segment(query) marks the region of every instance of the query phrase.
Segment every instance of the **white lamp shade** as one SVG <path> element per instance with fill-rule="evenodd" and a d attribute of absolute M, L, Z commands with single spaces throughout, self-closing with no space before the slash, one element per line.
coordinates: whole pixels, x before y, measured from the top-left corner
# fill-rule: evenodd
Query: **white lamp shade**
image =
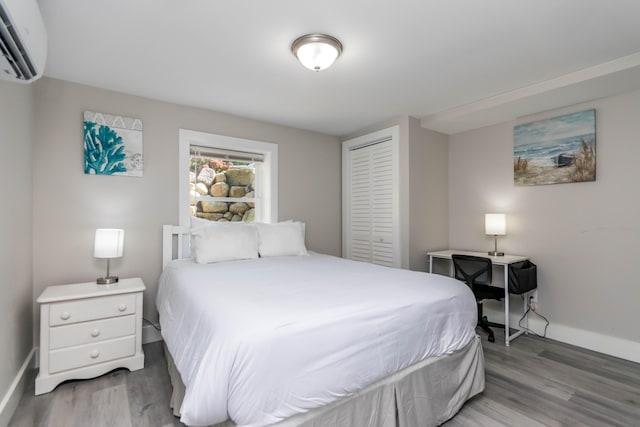
<path fill-rule="evenodd" d="M 96 229 L 95 239 L 94 256 L 97 258 L 112 258 L 121 257 L 123 254 L 124 230 L 120 229 Z"/>
<path fill-rule="evenodd" d="M 500 214 L 492 213 L 490 214 L 485 214 L 485 233 L 488 235 L 506 235 L 506 214 Z"/>

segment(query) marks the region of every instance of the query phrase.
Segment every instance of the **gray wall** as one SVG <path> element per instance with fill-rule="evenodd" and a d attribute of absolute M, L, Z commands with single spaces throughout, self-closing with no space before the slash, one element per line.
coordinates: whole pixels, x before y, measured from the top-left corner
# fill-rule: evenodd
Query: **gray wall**
<path fill-rule="evenodd" d="M 339 256 L 341 251 L 341 147 L 337 138 L 205 110 L 176 105 L 53 79 L 44 78 L 36 83 L 36 124 L 34 138 L 34 196 L 33 237 L 34 249 L 33 266 L 34 294 L 38 296 L 47 285 L 91 281 L 105 272 L 105 261 L 93 259 L 93 241 L 95 229 L 101 227 L 125 228 L 124 257 L 112 261 L 112 271 L 121 277 L 141 276 L 147 287 L 144 303 L 145 317 L 156 322 L 155 298 L 157 283 L 161 270 L 161 225 L 178 223 L 178 129 L 182 128 L 268 142 L 277 143 L 279 152 L 279 218 L 305 221 L 308 249 Z M 83 171 L 83 144 L 82 125 L 83 113 L 86 109 L 143 119 L 144 133 L 144 178 L 85 175 Z"/>
<path fill-rule="evenodd" d="M 598 342 L 601 335 L 620 339 L 620 348 L 613 351 L 622 354 L 640 344 L 640 329 L 638 325 L 638 303 L 640 299 L 637 253 L 640 243 L 640 145 L 640 92 L 633 92 L 522 119 L 520 123 L 590 108 L 596 108 L 597 182 L 525 187 L 515 187 L 513 183 L 513 133 L 514 121 L 451 136 L 449 156 L 450 214 L 450 247 L 484 251 L 492 248 L 492 238 L 484 235 L 484 213 L 493 212 L 507 212 L 507 235 L 499 239 L 499 248 L 510 253 L 530 255 L 539 268 L 539 311 L 551 320 L 549 334 L 560 339 L 607 352 L 613 350 L 601 347 L 611 344 L 611 340 Z"/>
<path fill-rule="evenodd" d="M 31 243 L 32 229 L 31 222 L 32 200 L 32 164 L 33 86 L 28 86 L 0 81 L 0 183 L 2 203 L 0 210 L 0 325 L 0 401 L 4 396 L 32 348 L 32 247 Z M 0 418 L 0 425 L 7 421 Z M 11 414 L 12 410 L 7 409 L 6 414 Z"/>
<path fill-rule="evenodd" d="M 422 128 L 418 119 L 409 118 L 408 124 L 409 150 L 409 253 L 411 270 L 428 271 L 426 252 L 448 248 L 448 216 L 449 212 L 448 199 L 449 194 L 448 181 L 448 136 L 434 131 Z"/>

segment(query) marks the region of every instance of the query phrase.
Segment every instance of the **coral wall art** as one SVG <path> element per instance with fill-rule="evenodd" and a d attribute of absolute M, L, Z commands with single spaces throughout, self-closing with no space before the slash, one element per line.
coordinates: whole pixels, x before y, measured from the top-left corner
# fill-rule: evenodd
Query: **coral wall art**
<path fill-rule="evenodd" d="M 514 131 L 514 184 L 520 186 L 595 181 L 596 177 L 596 136 L 595 109 L 588 110 L 515 126 Z"/>
<path fill-rule="evenodd" d="M 84 170 L 86 174 L 107 175 L 115 175 L 143 177 L 143 142 L 142 121 L 138 119 L 125 117 L 90 111 L 84 111 Z"/>

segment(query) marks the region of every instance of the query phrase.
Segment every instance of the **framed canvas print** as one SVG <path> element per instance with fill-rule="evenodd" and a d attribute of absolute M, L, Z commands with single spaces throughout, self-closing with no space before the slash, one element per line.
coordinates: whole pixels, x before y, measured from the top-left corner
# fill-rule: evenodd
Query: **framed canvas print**
<path fill-rule="evenodd" d="M 520 186 L 596 181 L 596 143 L 595 110 L 592 109 L 515 126 L 514 131 L 514 184 Z"/>
<path fill-rule="evenodd" d="M 142 121 L 138 119 L 90 111 L 84 111 L 84 170 L 86 174 L 107 175 L 119 175 L 139 177 L 143 177 L 143 142 Z"/>

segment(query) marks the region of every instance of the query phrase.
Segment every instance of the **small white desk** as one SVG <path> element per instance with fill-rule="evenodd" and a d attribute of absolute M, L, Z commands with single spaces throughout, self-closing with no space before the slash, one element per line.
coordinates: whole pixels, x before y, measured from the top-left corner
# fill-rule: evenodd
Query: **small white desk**
<path fill-rule="evenodd" d="M 458 254 L 483 257 L 488 258 L 492 261 L 492 264 L 502 266 L 504 271 L 504 304 L 505 318 L 504 322 L 505 326 L 505 345 L 508 346 L 511 341 L 526 332 L 526 329 L 518 331 L 510 335 L 509 320 L 509 303 L 508 280 L 508 266 L 514 263 L 524 261 L 529 257 L 515 255 L 493 256 L 488 255 L 487 252 L 477 252 L 458 250 L 444 250 L 442 251 L 428 252 L 429 264 L 429 272 L 433 273 L 433 259 L 436 258 L 451 260 L 453 254 Z M 527 311 L 528 292 L 524 294 L 523 314 Z M 454 267 L 452 261 L 450 264 L 450 276 L 454 278 Z M 526 326 L 528 329 L 528 317 L 526 320 Z"/>

